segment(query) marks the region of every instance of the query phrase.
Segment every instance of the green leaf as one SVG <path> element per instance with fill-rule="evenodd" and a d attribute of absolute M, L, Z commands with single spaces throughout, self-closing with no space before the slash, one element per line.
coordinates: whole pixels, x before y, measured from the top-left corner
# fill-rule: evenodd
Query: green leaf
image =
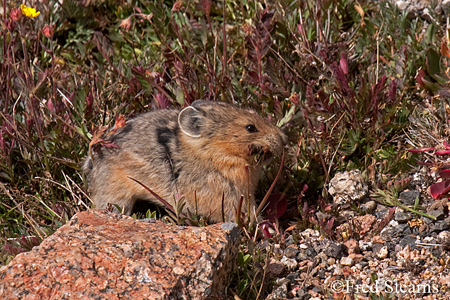
<path fill-rule="evenodd" d="M 440 56 L 438 52 L 431 48 L 430 47 L 427 51 L 426 56 L 426 65 L 428 73 L 428 74 L 433 75 L 439 73 L 440 73 L 441 69 L 440 68 Z"/>

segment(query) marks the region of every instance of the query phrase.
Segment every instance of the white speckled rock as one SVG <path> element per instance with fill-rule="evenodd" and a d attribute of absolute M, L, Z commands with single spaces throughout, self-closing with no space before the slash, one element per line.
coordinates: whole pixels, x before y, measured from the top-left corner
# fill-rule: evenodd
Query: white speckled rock
<path fill-rule="evenodd" d="M 362 199 L 367 195 L 368 191 L 368 187 L 362 176 L 361 172 L 358 170 L 354 170 L 347 172 L 340 172 L 336 174 L 334 178 L 330 182 L 328 191 L 333 197 L 335 204 L 344 204 L 353 202 L 358 201 Z"/>

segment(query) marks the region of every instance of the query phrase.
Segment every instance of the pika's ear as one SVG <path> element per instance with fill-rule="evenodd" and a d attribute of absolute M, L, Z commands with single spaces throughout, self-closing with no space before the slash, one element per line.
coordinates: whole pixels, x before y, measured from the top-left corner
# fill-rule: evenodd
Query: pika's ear
<path fill-rule="evenodd" d="M 180 128 L 183 133 L 191 137 L 197 138 L 201 136 L 202 127 L 204 126 L 205 121 L 204 117 L 201 112 L 192 106 L 188 106 L 181 111 L 178 116 L 178 123 Z"/>

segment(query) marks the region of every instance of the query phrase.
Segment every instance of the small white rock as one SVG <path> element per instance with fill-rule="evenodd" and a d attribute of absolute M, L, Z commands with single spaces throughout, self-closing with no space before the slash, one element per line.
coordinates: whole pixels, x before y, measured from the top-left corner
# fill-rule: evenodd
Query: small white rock
<path fill-rule="evenodd" d="M 372 244 L 373 246 L 372 242 L 368 241 L 359 240 L 359 247 L 361 251 L 367 251 L 372 249 Z"/>
<path fill-rule="evenodd" d="M 384 246 L 384 248 L 383 246 L 377 254 L 377 257 L 381 259 L 383 259 L 387 258 L 388 254 L 388 250 L 387 246 Z"/>
<path fill-rule="evenodd" d="M 316 230 L 309 228 L 305 229 L 303 232 L 299 233 L 305 238 L 314 237 L 318 237 L 320 236 L 320 232 Z"/>
<path fill-rule="evenodd" d="M 296 268 L 298 264 L 296 260 L 294 259 L 289 258 L 285 256 L 284 255 L 280 261 L 283 265 L 285 265 L 288 269 L 292 269 Z"/>
<path fill-rule="evenodd" d="M 442 242 L 450 240 L 450 231 L 443 231 L 438 234 L 438 241 L 442 243 Z"/>
<path fill-rule="evenodd" d="M 308 246 L 305 244 L 300 244 L 299 247 L 301 249 L 308 249 Z"/>
<path fill-rule="evenodd" d="M 363 199 L 368 193 L 368 186 L 359 170 L 354 170 L 347 172 L 338 172 L 330 182 L 328 191 L 333 197 L 334 203 L 338 204 L 342 204 L 349 203 Z"/>
<path fill-rule="evenodd" d="M 353 258 L 349 257 L 342 257 L 340 261 L 340 264 L 344 266 L 352 266 L 353 264 Z"/>
<path fill-rule="evenodd" d="M 410 4 L 410 1 L 396 1 L 395 3 L 399 9 L 399 10 L 403 11 L 407 9 Z"/>

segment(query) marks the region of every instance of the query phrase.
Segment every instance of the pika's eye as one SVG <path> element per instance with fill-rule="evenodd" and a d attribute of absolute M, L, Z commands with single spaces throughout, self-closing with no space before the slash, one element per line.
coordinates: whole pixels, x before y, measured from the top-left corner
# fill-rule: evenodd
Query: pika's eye
<path fill-rule="evenodd" d="M 259 132 L 259 130 L 253 125 L 246 125 L 245 128 L 248 132 L 252 133 Z"/>

